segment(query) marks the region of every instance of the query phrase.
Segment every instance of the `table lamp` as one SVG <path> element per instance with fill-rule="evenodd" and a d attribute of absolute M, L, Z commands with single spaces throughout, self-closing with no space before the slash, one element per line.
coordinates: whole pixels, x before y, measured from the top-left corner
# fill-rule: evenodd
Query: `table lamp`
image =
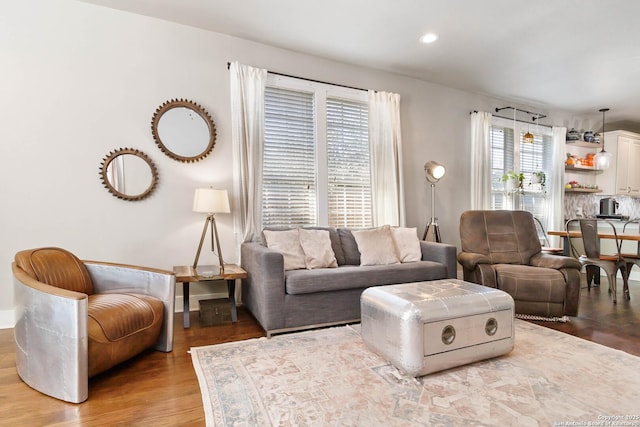
<path fill-rule="evenodd" d="M 195 190 L 193 205 L 193 211 L 200 213 L 207 213 L 199 245 L 193 265 L 194 270 L 196 268 L 207 230 L 209 224 L 212 229 L 211 242 L 212 252 L 214 247 L 214 239 L 219 260 L 220 274 L 224 273 L 224 263 L 218 235 L 215 217 L 215 213 L 230 213 L 230 208 L 227 190 L 221 190 L 210 188 L 200 188 Z"/>
<path fill-rule="evenodd" d="M 432 229 L 432 233 L 436 242 L 441 242 L 441 238 L 439 228 L 435 214 L 435 185 L 445 174 L 446 170 L 444 166 L 434 161 L 428 161 L 424 167 L 426 179 L 431 183 L 431 218 L 424 232 L 423 240 L 426 240 L 429 230 Z"/>

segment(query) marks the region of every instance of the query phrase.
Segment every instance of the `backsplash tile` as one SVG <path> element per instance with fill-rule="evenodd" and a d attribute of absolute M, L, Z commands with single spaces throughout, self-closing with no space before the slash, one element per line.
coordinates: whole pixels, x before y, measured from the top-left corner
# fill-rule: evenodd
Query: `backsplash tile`
<path fill-rule="evenodd" d="M 593 194 L 581 194 L 565 193 L 564 200 L 563 213 L 565 219 L 575 218 L 577 210 L 582 209 L 582 217 L 594 217 L 599 214 L 599 205 L 600 199 L 607 197 L 613 197 L 619 204 L 616 214 L 627 215 L 631 219 L 640 218 L 640 198 L 621 195 L 611 196 L 605 196 Z"/>

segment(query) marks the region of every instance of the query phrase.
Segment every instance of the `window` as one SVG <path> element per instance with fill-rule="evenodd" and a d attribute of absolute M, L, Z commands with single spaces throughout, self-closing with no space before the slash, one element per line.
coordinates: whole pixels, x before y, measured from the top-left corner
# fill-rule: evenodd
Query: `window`
<path fill-rule="evenodd" d="M 301 226 L 328 225 L 336 227 L 366 227 L 372 225 L 372 209 L 369 153 L 367 93 L 363 91 L 346 89 L 329 85 L 273 75 L 269 74 L 265 94 L 265 120 L 263 166 L 263 226 Z"/>
<path fill-rule="evenodd" d="M 491 130 L 492 196 L 491 209 L 506 209 L 511 210 L 520 209 L 529 211 L 547 225 L 546 186 L 537 182 L 536 173 L 544 172 L 545 178 L 549 176 L 552 168 L 552 161 L 553 147 L 550 127 L 530 125 L 516 121 L 514 130 L 514 122 L 493 116 Z M 509 188 L 502 178 L 507 172 L 521 173 L 524 177 L 521 191 Z M 534 134 L 534 142 L 530 144 L 522 144 L 523 135 L 528 131 Z"/>

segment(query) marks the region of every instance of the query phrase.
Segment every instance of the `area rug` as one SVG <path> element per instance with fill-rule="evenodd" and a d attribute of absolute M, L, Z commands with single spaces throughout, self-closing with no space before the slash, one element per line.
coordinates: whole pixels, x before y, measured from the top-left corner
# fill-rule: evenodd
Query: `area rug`
<path fill-rule="evenodd" d="M 359 337 L 359 325 L 290 334 L 190 349 L 202 393 L 207 426 L 547 426 L 570 425 L 640 425 L 640 358 L 569 335 L 516 319 L 515 349 L 506 355 L 414 379 L 403 375 L 385 360 L 368 349 Z M 631 422 L 627 424 L 614 424 L 621 421 Z"/>

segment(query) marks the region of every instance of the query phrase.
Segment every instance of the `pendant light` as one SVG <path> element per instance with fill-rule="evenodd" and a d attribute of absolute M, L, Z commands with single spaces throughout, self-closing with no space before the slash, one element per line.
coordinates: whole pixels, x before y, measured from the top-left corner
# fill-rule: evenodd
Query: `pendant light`
<path fill-rule="evenodd" d="M 534 135 L 530 133 L 529 129 L 529 125 L 528 123 L 527 129 L 527 133 L 524 134 L 523 139 L 523 143 L 528 144 L 532 144 L 534 140 Z"/>
<path fill-rule="evenodd" d="M 605 108 L 598 110 L 602 113 L 603 119 L 601 144 L 602 142 L 602 150 L 594 156 L 595 165 L 596 169 L 600 170 L 604 170 L 610 167 L 612 155 L 605 151 L 605 134 L 604 136 L 605 130 L 605 112 L 609 111 L 609 108 Z"/>

